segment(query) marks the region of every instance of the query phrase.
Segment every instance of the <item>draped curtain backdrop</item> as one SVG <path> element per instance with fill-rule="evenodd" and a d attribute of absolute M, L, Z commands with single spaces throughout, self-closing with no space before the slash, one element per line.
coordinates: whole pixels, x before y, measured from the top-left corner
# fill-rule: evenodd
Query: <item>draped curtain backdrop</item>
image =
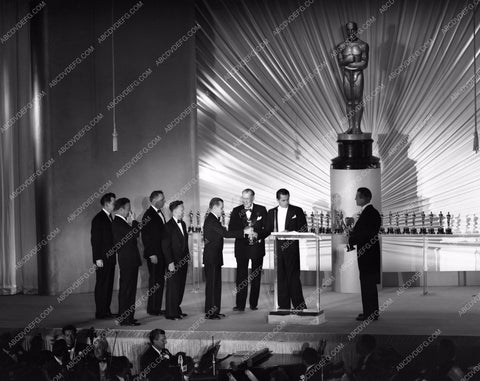
<path fill-rule="evenodd" d="M 29 27 L 28 22 L 12 31 L 20 20 L 26 16 L 30 10 L 29 1 L 0 1 L 0 35 L 2 39 L 0 46 L 0 89 L 1 93 L 0 110 L 0 177 L 1 181 L 0 192 L 1 199 L 0 220 L 0 294 L 13 294 L 18 292 L 35 293 L 37 289 L 37 270 L 34 187 L 30 185 L 13 197 L 18 186 L 23 183 L 34 173 L 33 146 L 31 122 L 34 107 L 26 108 L 26 112 L 20 116 L 19 111 L 30 103 L 32 98 Z"/>
<path fill-rule="evenodd" d="M 383 212 L 426 211 L 460 214 L 464 225 L 467 214 L 473 224 L 474 213 L 479 213 L 480 157 L 473 152 L 473 2 L 457 1 L 334 1 L 257 1 L 203 0 L 196 3 L 197 20 L 202 28 L 197 37 L 197 79 L 200 193 L 202 207 L 206 208 L 209 198 L 215 195 L 224 196 L 227 211 L 238 203 L 241 190 L 249 185 L 257 192 L 257 200 L 269 206 L 275 205 L 275 191 L 282 186 L 290 189 L 292 202 L 308 210 L 330 209 L 329 172 L 331 159 L 337 156 L 336 134 L 347 129 L 339 67 L 332 53 L 336 45 L 345 38 L 344 25 L 349 20 L 356 21 L 362 31 L 359 37 L 370 45 L 370 59 L 365 75 L 363 131 L 373 133 L 374 155 L 379 156 L 382 164 L 382 196 Z"/>

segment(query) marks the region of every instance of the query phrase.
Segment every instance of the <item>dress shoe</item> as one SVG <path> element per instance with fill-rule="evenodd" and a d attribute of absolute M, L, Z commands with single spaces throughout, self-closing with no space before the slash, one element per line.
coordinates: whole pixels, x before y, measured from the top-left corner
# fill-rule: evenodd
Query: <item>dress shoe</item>
<path fill-rule="evenodd" d="M 219 320 L 220 318 L 220 316 L 216 315 L 205 315 L 205 319 L 214 320 Z"/>
<path fill-rule="evenodd" d="M 363 312 L 362 314 L 361 312 L 360 315 L 359 313 L 357 317 L 363 318 L 364 316 Z"/>
<path fill-rule="evenodd" d="M 117 318 L 121 315 L 118 314 L 110 313 L 106 316 L 108 316 L 108 318 Z"/>
<path fill-rule="evenodd" d="M 227 316 L 224 314 L 220 313 L 216 314 L 221 318 L 225 318 Z"/>
<path fill-rule="evenodd" d="M 179 316 L 174 316 L 176 317 L 166 317 L 166 319 L 171 320 L 179 320 L 183 319 Z"/>
<path fill-rule="evenodd" d="M 244 311 L 245 309 L 246 308 L 242 308 L 235 306 L 234 308 L 233 306 L 233 311 Z"/>
<path fill-rule="evenodd" d="M 364 321 L 369 319 L 369 318 L 362 315 L 363 316 L 357 316 L 356 320 L 359 321 Z M 378 316 L 374 316 L 373 319 L 370 319 L 370 320 L 375 320 L 375 321 L 378 320 Z"/>
<path fill-rule="evenodd" d="M 148 315 L 155 316 L 160 316 L 161 315 L 160 312 L 148 312 Z"/>
<path fill-rule="evenodd" d="M 185 317 L 189 315 L 185 313 L 181 313 L 180 316 L 183 317 Z"/>
<path fill-rule="evenodd" d="M 256 307 L 252 306 L 249 308 L 254 311 L 259 309 L 257 308 L 259 307 L 254 306 Z"/>

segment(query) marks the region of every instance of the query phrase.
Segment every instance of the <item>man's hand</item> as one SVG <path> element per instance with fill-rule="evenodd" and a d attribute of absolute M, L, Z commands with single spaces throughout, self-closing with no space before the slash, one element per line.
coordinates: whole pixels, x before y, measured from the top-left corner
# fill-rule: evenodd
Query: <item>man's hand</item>
<path fill-rule="evenodd" d="M 98 268 L 102 268 L 104 264 L 103 265 L 103 260 L 99 259 L 100 260 L 96 260 L 96 265 Z"/>
<path fill-rule="evenodd" d="M 171 273 L 172 272 L 176 269 L 175 268 L 174 262 L 171 262 L 170 264 L 169 262 L 168 269 Z"/>
<path fill-rule="evenodd" d="M 134 219 L 134 213 L 131 211 L 130 211 L 127 217 L 127 223 L 129 223 L 131 225 Z"/>
<path fill-rule="evenodd" d="M 158 257 L 155 255 L 153 255 L 149 257 L 151 261 L 152 264 L 158 264 Z"/>

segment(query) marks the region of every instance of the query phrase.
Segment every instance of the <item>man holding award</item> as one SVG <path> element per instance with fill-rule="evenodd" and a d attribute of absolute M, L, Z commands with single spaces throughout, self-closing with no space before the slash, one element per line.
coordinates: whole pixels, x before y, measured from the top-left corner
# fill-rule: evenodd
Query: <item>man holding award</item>
<path fill-rule="evenodd" d="M 220 313 L 222 289 L 221 267 L 223 266 L 223 250 L 224 238 L 242 238 L 244 234 L 255 235 L 252 227 L 246 227 L 245 229 L 229 231 L 222 225 L 219 219 L 222 215 L 224 208 L 224 204 L 222 199 L 216 197 L 211 199 L 209 206 L 209 212 L 206 217 L 203 228 L 204 236 L 204 240 L 203 261 L 206 281 L 205 298 L 205 319 L 219 319 L 226 316 Z"/>
<path fill-rule="evenodd" d="M 248 268 L 249 262 L 251 259 L 251 284 L 250 297 L 249 301 L 251 310 L 257 310 L 261 281 L 261 275 L 263 263 L 263 258 L 265 255 L 265 243 L 263 239 L 259 239 L 253 235 L 249 237 L 239 238 L 235 239 L 235 256 L 237 264 L 236 275 L 236 304 L 233 311 L 244 311 L 248 292 Z M 242 205 L 235 207 L 232 211 L 228 228 L 229 231 L 241 230 L 247 227 L 252 227 L 254 231 L 258 235 L 263 235 L 267 213 L 266 207 L 253 203 L 255 194 L 254 190 L 246 188 L 242 193 Z"/>
<path fill-rule="evenodd" d="M 358 188 L 355 199 L 357 206 L 361 206 L 361 212 L 359 217 L 353 228 L 347 230 L 349 235 L 348 242 L 348 250 L 353 250 L 355 244 L 357 248 L 357 259 L 359 268 L 363 313 L 359 314 L 356 320 L 361 321 L 365 320 L 372 316 L 374 320 L 378 320 L 378 311 L 379 307 L 378 298 L 377 286 L 380 282 L 381 272 L 381 255 L 379 238 L 379 234 L 381 223 L 381 217 L 379 212 L 371 205 L 372 193 L 368 188 Z"/>

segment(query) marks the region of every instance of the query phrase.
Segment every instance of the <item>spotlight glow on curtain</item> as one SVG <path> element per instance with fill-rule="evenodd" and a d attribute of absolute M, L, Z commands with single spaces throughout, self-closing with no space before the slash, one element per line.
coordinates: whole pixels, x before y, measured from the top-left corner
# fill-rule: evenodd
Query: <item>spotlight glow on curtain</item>
<path fill-rule="evenodd" d="M 241 189 L 249 186 L 257 191 L 257 201 L 272 207 L 275 203 L 275 191 L 282 186 L 291 190 L 291 201 L 309 211 L 313 208 L 329 209 L 329 163 L 337 154 L 336 133 L 346 130 L 344 101 L 340 85 L 340 73 L 335 59 L 330 56 L 334 47 L 345 38 L 341 31 L 347 20 L 355 20 L 360 27 L 368 21 L 370 25 L 358 36 L 370 45 L 370 61 L 365 73 L 365 97 L 372 96 L 366 103 L 362 129 L 373 134 L 375 155 L 381 158 L 383 211 L 421 210 L 466 215 L 480 212 L 480 157 L 472 153 L 473 105 L 472 77 L 473 73 L 471 10 L 452 22 L 468 3 L 461 1 L 396 1 L 388 9 L 382 8 L 384 1 L 229 1 L 197 1 L 197 20 L 202 27 L 197 36 L 199 163 L 201 203 L 203 210 L 212 196 L 225 198 L 227 211 L 238 203 Z M 313 78 L 304 80 L 317 67 L 323 67 Z M 296 88 L 289 100 L 286 95 Z"/>

